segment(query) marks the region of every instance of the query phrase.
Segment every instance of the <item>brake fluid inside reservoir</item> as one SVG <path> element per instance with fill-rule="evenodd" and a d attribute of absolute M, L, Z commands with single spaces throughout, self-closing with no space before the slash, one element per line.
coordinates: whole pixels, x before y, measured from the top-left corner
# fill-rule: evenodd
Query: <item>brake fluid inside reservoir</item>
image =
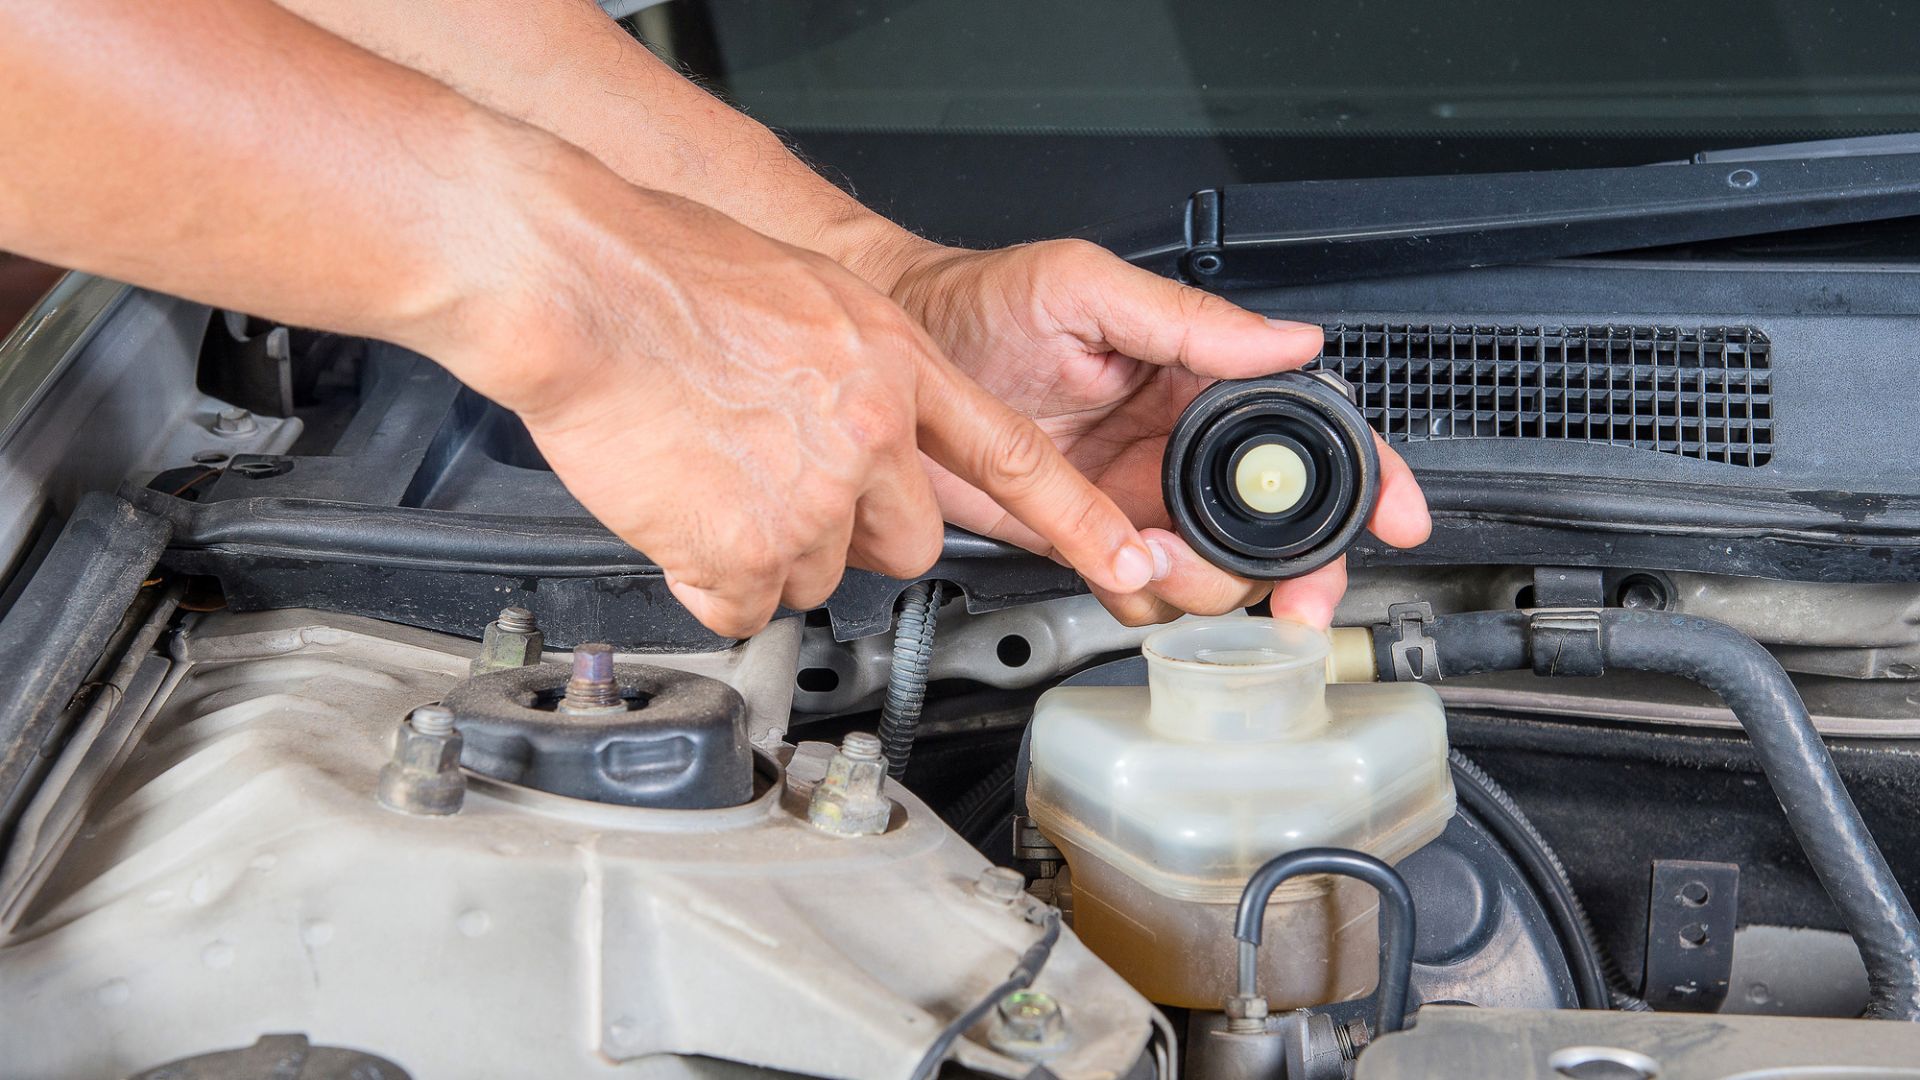
<path fill-rule="evenodd" d="M 1184 621 L 1154 634 L 1145 644 L 1148 686 L 1055 688 L 1036 703 L 1027 807 L 1037 826 L 1063 851 L 1071 876 L 1076 933 L 1149 998 L 1170 1006 L 1217 1009 L 1234 988 L 1233 912 L 1249 874 L 1275 855 L 1305 847 L 1344 846 L 1395 862 L 1437 836 L 1454 810 L 1442 708 L 1430 686 L 1403 684 L 1326 685 L 1327 636 L 1312 627 L 1276 620 L 1239 617 Z M 1277 1010 L 1361 997 L 1371 990 L 1378 965 L 1373 893 L 1358 883 L 1308 877 L 1281 888 L 1268 908 L 1261 987 Z"/>

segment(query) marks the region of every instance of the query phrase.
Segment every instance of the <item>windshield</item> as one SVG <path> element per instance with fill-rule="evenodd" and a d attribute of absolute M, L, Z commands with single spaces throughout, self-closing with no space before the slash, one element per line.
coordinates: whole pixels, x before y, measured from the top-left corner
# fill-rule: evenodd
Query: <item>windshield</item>
<path fill-rule="evenodd" d="M 1720 147 L 1913 130 L 1920 122 L 1920 5 L 1747 0 L 1448 4 L 1422 0 L 1350 0 L 1324 4 L 1154 0 L 674 0 L 636 18 L 641 32 L 868 198 L 918 228 L 969 242 L 1000 242 L 1059 232 L 1181 198 L 1198 187 L 1259 180 L 1638 164 Z"/>

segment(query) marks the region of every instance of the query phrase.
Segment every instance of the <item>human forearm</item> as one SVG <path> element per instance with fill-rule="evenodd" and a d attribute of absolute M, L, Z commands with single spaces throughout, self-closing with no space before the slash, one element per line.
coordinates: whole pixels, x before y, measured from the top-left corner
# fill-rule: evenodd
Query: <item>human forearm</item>
<path fill-rule="evenodd" d="M 591 0 L 424 0 L 398 5 L 385 0 L 279 0 L 286 8 L 368 49 L 434 76 L 478 102 L 546 130 L 591 153 L 632 183 L 698 200 L 771 237 L 833 257 L 882 290 L 890 289 L 905 263 L 937 248 L 870 211 L 808 167 L 767 128 L 723 103 L 669 67 L 607 17 Z"/>
<path fill-rule="evenodd" d="M 504 123 L 425 78 L 374 57 L 256 0 L 180 0 L 162 6 L 81 1 L 54 5 L 15 1 L 0 8 L 0 244 L 37 257 L 308 325 L 397 337 L 447 307 L 457 289 L 436 254 L 464 242 L 457 164 L 502 149 L 515 138 Z"/>

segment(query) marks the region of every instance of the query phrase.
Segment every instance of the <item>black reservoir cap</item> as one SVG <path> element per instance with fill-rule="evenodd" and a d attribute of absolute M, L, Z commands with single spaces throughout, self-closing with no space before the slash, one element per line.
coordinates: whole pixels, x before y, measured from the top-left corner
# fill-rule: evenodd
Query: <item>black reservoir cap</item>
<path fill-rule="evenodd" d="M 1196 397 L 1183 413 L 1169 439 L 1163 465 L 1163 493 L 1176 530 L 1199 554 L 1228 571 L 1257 580 L 1278 580 L 1302 576 L 1338 558 L 1364 530 L 1380 494 L 1380 463 L 1372 432 L 1361 413 L 1330 379 L 1300 371 L 1217 383 Z"/>

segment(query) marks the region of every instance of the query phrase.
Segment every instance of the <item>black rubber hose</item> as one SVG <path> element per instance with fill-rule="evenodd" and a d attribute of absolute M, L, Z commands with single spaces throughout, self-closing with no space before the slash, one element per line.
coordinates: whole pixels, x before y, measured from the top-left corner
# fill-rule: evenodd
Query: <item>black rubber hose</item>
<path fill-rule="evenodd" d="M 1715 692 L 1742 724 L 1762 768 L 1808 860 L 1856 942 L 1869 976 L 1868 1017 L 1920 1020 L 1920 922 L 1855 807 L 1790 678 L 1772 655 L 1748 636 L 1713 620 L 1669 614 L 1608 609 L 1600 612 L 1602 654 L 1608 667 L 1681 676 Z M 1423 630 L 1434 641 L 1441 676 L 1531 668 L 1529 617 L 1522 612 L 1486 612 L 1433 619 Z M 1375 632 L 1382 648 L 1395 632 L 1383 626 Z M 1382 678 L 1394 678 L 1391 662 L 1381 665 Z"/>
<path fill-rule="evenodd" d="M 1523 872 L 1553 922 L 1582 1008 L 1603 1010 L 1617 1005 L 1616 994 L 1630 997 L 1623 988 L 1615 990 L 1619 980 L 1598 941 L 1589 918 L 1557 854 L 1504 789 L 1458 749 L 1450 751 L 1450 762 L 1458 804 L 1499 842 Z"/>
<path fill-rule="evenodd" d="M 915 739 L 918 721 L 925 702 L 941 590 L 938 582 L 921 581 L 910 586 L 902 593 L 892 652 L 892 662 L 878 729 L 891 777 L 899 781 L 906 773 Z"/>
<path fill-rule="evenodd" d="M 1411 981 L 1416 918 L 1411 892 L 1403 877 L 1386 863 L 1370 855 L 1346 849 L 1322 847 L 1302 849 L 1275 857 L 1256 870 L 1243 890 L 1236 914 L 1235 937 L 1241 942 L 1238 986 L 1241 996 L 1257 995 L 1256 957 L 1268 903 L 1273 892 L 1286 880 L 1306 874 L 1330 874 L 1358 879 L 1373 887 L 1380 896 L 1381 957 L 1377 991 L 1376 1034 L 1401 1030 L 1405 1024 Z"/>
<path fill-rule="evenodd" d="M 1437 617 L 1424 624 L 1424 631 L 1438 645 L 1439 679 L 1484 673 L 1530 669 L 1529 616 L 1523 611 L 1488 611 Z M 1390 681 L 1396 678 L 1390 649 L 1396 635 L 1392 627 L 1378 626 L 1374 628 L 1376 666 L 1382 680 Z"/>

